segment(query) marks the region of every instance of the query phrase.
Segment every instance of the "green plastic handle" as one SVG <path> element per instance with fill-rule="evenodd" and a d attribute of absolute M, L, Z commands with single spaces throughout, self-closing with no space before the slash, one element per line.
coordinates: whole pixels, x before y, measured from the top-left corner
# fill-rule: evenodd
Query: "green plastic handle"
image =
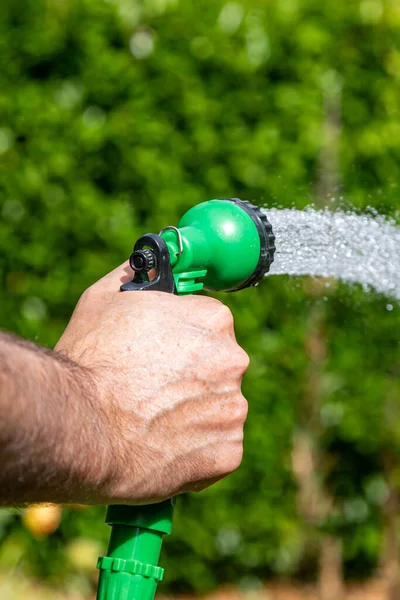
<path fill-rule="evenodd" d="M 164 570 L 158 564 L 162 543 L 163 536 L 172 532 L 173 500 L 168 500 L 161 503 L 143 506 L 133 506 L 121 505 L 109 506 L 106 515 L 106 523 L 112 526 L 107 556 L 99 558 L 97 567 L 100 571 L 97 600 L 153 600 L 158 582 L 163 579 Z"/>

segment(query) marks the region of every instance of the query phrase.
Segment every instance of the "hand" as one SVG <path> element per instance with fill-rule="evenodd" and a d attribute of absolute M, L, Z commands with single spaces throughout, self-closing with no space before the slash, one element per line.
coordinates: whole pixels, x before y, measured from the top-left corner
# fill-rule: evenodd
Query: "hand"
<path fill-rule="evenodd" d="M 56 351 L 66 356 L 80 366 L 91 379 L 96 408 L 103 419 L 100 432 L 103 448 L 101 465 L 96 463 L 93 481 L 102 481 L 91 500 L 103 503 L 148 503 L 158 501 L 186 491 L 201 490 L 235 470 L 240 464 L 242 457 L 243 427 L 247 414 L 247 403 L 241 392 L 242 377 L 248 366 L 248 357 L 235 340 L 232 315 L 227 307 L 217 300 L 202 296 L 179 297 L 160 292 L 119 292 L 120 284 L 132 278 L 133 273 L 126 263 L 90 287 L 82 296 L 67 328 L 56 347 Z"/>

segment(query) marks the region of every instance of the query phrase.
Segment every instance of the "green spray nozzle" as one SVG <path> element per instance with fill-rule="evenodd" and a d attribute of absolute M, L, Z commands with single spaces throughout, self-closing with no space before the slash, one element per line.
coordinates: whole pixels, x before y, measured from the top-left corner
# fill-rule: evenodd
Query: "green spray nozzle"
<path fill-rule="evenodd" d="M 257 207 L 248 202 L 237 199 L 215 199 L 200 204 L 190 209 L 180 220 L 177 226 L 167 226 L 158 234 L 145 234 L 135 244 L 130 263 L 135 273 L 133 280 L 121 286 L 121 291 L 156 290 L 182 295 L 192 293 L 204 289 L 211 291 L 234 291 L 257 285 L 267 272 L 273 260 L 275 249 L 272 228 L 265 214 Z M 153 600 L 158 582 L 162 580 L 163 570 L 158 564 L 163 536 L 171 532 L 172 522 L 173 502 L 169 500 L 158 504 L 143 506 L 110 506 L 107 511 L 106 523 L 112 526 L 107 556 L 99 558 L 98 565 L 100 572 L 97 600 Z"/>
<path fill-rule="evenodd" d="M 130 263 L 136 274 L 132 282 L 123 285 L 121 290 L 150 289 L 160 289 L 163 285 L 165 290 L 179 294 L 187 294 L 205 289 L 211 291 L 235 291 L 258 284 L 268 270 L 273 260 L 275 249 L 272 228 L 264 212 L 249 202 L 236 199 L 215 199 L 197 205 L 184 214 L 177 226 L 166 226 L 157 237 L 148 233 L 137 241 L 130 259 Z M 148 279 L 147 273 L 155 268 L 160 281 Z M 174 289 L 171 288 L 171 274 L 174 282 Z"/>

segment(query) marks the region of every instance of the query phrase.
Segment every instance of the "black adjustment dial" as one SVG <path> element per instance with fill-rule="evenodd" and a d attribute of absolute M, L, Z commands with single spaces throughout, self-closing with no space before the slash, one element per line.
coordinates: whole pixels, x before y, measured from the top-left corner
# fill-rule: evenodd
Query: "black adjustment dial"
<path fill-rule="evenodd" d="M 248 201 L 235 198 L 223 198 L 221 199 L 238 204 L 249 214 L 257 228 L 260 239 L 260 255 L 258 264 L 254 272 L 249 279 L 240 286 L 230 291 L 236 291 L 251 286 L 256 286 L 263 278 L 268 271 L 274 259 L 275 247 L 275 236 L 272 229 L 272 225 L 270 224 L 266 215 L 260 208 Z"/>
<path fill-rule="evenodd" d="M 156 261 L 155 256 L 152 250 L 148 249 L 141 249 L 137 250 L 131 255 L 129 260 L 131 268 L 138 273 L 143 273 L 147 272 L 156 266 Z"/>

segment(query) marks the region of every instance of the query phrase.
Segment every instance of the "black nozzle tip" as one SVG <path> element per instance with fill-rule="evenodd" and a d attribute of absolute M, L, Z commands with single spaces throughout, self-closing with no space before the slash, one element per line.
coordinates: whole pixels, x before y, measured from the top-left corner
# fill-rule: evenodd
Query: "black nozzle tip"
<path fill-rule="evenodd" d="M 133 270 L 138 273 L 147 272 L 154 268 L 156 263 L 155 256 L 152 250 L 146 249 L 141 249 L 133 252 L 129 259 L 130 265 Z"/>

